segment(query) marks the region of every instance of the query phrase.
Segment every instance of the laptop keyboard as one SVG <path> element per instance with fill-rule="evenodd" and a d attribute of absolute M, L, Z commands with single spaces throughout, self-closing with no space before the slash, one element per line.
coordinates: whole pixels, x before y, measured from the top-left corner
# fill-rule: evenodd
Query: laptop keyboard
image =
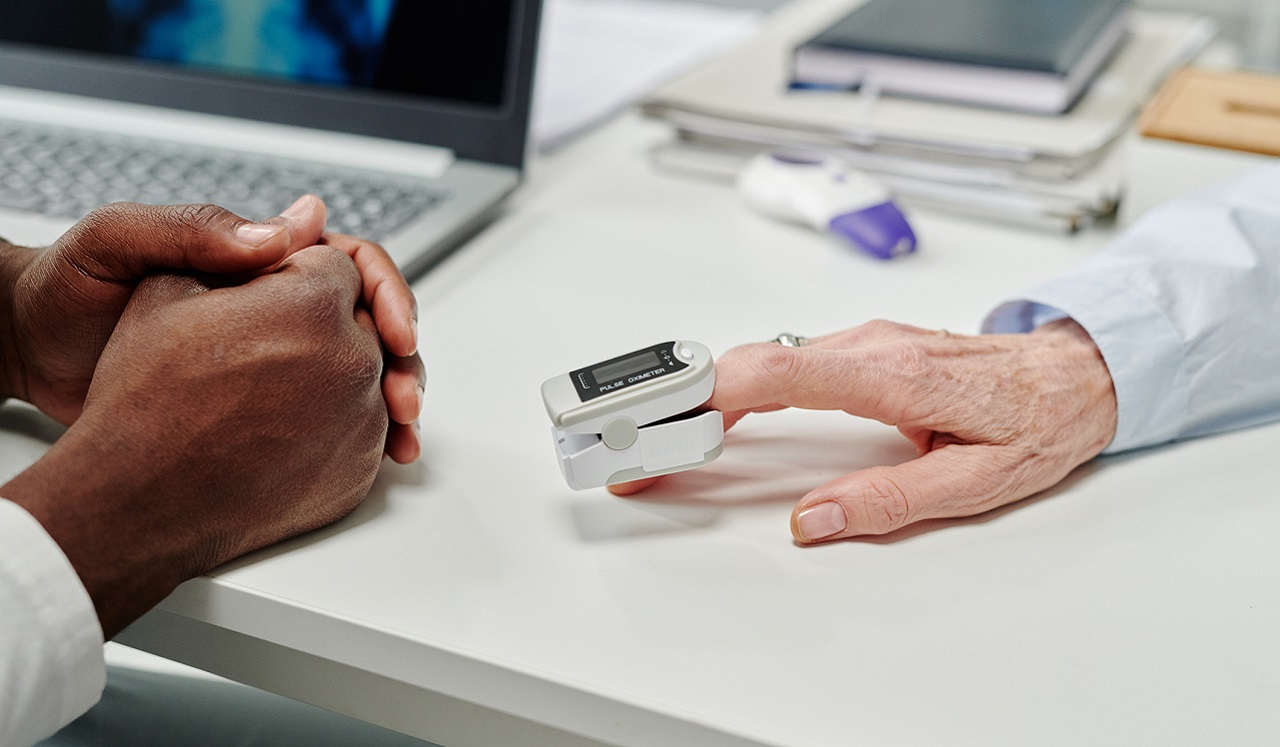
<path fill-rule="evenodd" d="M 0 119 L 0 207 L 77 220 L 94 208 L 117 200 L 157 204 L 214 203 L 248 219 L 260 220 L 276 215 L 305 192 L 321 196 L 329 208 L 328 228 L 380 242 L 448 197 L 448 192 L 411 178 L 139 138 Z"/>

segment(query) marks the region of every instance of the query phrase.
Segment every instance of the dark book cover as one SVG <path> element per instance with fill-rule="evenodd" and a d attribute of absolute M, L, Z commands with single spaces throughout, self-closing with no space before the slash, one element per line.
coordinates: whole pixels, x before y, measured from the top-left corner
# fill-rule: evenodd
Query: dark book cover
<path fill-rule="evenodd" d="M 1041 72 L 1065 76 L 1088 51 L 1098 36 L 1129 5 L 1128 0 L 870 0 L 801 47 L 813 48 Z"/>

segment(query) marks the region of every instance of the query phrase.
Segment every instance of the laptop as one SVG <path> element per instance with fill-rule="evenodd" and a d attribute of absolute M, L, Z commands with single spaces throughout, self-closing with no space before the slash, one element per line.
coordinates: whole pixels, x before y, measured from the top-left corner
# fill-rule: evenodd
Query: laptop
<path fill-rule="evenodd" d="M 166 204 L 213 202 L 255 221 L 275 215 L 304 192 L 318 194 L 329 206 L 329 228 L 383 243 L 405 275 L 419 275 L 486 222 L 520 181 L 525 153 L 541 0 L 0 0 L 0 235 L 18 244 L 48 244 L 95 206 L 119 200 Z"/>

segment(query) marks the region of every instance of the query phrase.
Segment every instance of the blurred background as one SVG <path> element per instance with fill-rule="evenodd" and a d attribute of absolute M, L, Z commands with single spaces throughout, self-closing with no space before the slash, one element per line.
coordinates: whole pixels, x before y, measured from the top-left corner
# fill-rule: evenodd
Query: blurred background
<path fill-rule="evenodd" d="M 1196 11 L 1216 18 L 1219 24 L 1219 37 L 1209 51 L 1210 55 L 1222 55 L 1222 60 L 1214 56 L 1213 61 L 1225 64 L 1267 70 L 1280 70 L 1280 1 L 1274 0 L 1136 0 L 1138 6 Z"/>
<path fill-rule="evenodd" d="M 1225 65 L 1240 66 L 1269 70 L 1280 70 L 1280 0 L 1135 0 L 1135 4 L 1140 7 L 1194 11 L 1214 17 L 1220 25 L 1219 38 L 1210 51 L 1215 63 L 1220 61 Z M 692 0 L 703 4 L 769 10 L 783 5 L 786 0 Z"/>

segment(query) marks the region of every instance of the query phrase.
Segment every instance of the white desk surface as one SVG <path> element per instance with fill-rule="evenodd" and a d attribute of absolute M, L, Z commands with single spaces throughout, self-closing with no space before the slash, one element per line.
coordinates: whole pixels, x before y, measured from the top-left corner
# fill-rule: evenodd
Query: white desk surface
<path fill-rule="evenodd" d="M 656 173 L 646 164 L 645 149 L 666 136 L 663 128 L 627 117 L 541 163 L 507 215 L 416 286 L 428 376 L 424 461 L 415 466 L 386 465 L 367 502 L 343 522 L 188 583 L 120 638 L 134 646 L 449 745 L 890 745 L 1273 744 L 1280 741 L 1280 465 L 1280 427 L 1262 428 L 1096 461 L 1045 494 L 970 520 L 926 523 L 887 537 L 805 548 L 791 542 L 787 521 L 794 502 L 811 487 L 855 468 L 909 459 L 914 451 L 893 429 L 835 413 L 786 412 L 749 418 L 727 436 L 724 457 L 635 501 L 567 490 L 557 470 L 538 386 L 551 375 L 661 340 L 684 337 L 705 342 L 715 351 L 785 332 L 816 335 L 880 317 L 969 333 L 1001 297 L 1076 263 L 1107 239 L 1106 231 L 1062 237 L 917 211 L 921 254 L 892 264 L 868 260 L 824 239 L 750 215 L 725 186 Z M 50 429 L 9 407 L 4 441 L 10 460 L 37 458 Z"/>

